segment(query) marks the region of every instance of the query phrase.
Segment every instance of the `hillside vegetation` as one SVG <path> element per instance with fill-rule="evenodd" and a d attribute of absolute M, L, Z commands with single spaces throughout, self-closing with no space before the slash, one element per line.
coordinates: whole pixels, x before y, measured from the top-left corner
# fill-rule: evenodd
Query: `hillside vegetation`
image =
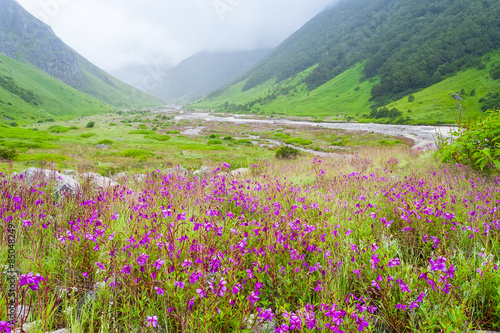
<path fill-rule="evenodd" d="M 24 65 L 19 62 L 0 54 L 0 122 L 8 124 L 19 124 L 56 119 L 61 119 L 85 115 L 108 112 L 115 108 L 110 105 L 70 87 L 40 70 Z"/>
<path fill-rule="evenodd" d="M 49 26 L 43 23 L 26 11 L 20 4 L 13 0 L 0 0 L 0 52 L 29 66 L 34 66 L 40 69 L 70 86 L 107 103 L 119 107 L 158 106 L 163 104 L 161 101 L 122 82 L 103 71 L 91 63 L 67 45 L 57 37 Z"/>
<path fill-rule="evenodd" d="M 500 3 L 491 0 L 479 1 L 420 1 L 416 3 L 406 0 L 356 0 L 341 3 L 337 6 L 320 14 L 279 46 L 242 77 L 237 90 L 231 87 L 213 93 L 192 107 L 225 109 L 243 112 L 335 116 L 341 115 L 370 117 L 371 108 L 394 108 L 391 103 L 397 102 L 399 114 L 391 119 L 377 119 L 384 122 L 431 123 L 436 121 L 453 122 L 461 114 L 476 117 L 481 110 L 480 99 L 498 88 L 498 83 L 490 73 L 499 63 L 497 50 L 500 45 Z M 476 92 L 474 98 L 458 105 L 453 97 L 463 90 Z M 409 108 L 403 108 L 403 101 L 416 94 L 430 98 L 426 100 L 410 98 L 414 102 Z M 430 103 L 437 99 L 444 101 L 445 110 L 441 110 L 441 103 Z M 248 98 L 243 104 L 241 96 L 255 96 Z M 262 93 L 265 88 L 269 94 Z"/>

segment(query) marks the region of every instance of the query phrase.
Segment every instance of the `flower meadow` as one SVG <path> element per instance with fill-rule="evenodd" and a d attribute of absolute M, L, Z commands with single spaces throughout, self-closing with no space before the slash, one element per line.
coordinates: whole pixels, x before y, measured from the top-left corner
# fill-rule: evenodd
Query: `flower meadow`
<path fill-rule="evenodd" d="M 1 204 L 2 258 L 7 258 L 7 225 L 14 224 L 16 232 L 16 307 L 29 307 L 29 312 L 17 316 L 15 325 L 0 321 L 0 331 L 10 332 L 28 322 L 35 322 L 35 331 L 43 332 L 68 327 L 73 332 L 459 332 L 500 328 L 499 218 L 500 178 L 479 174 L 460 165 L 438 165 L 428 153 L 407 152 L 399 159 L 383 154 L 358 154 L 342 158 L 302 158 L 296 161 L 258 161 L 250 166 L 250 175 L 229 177 L 230 165 L 224 162 L 206 177 L 151 171 L 144 182 L 130 182 L 105 190 L 85 186 L 81 195 L 55 196 L 52 183 L 26 184 L 21 177 L 1 176 Z M 2 271 L 3 294 L 0 314 L 5 318 L 9 283 Z"/>

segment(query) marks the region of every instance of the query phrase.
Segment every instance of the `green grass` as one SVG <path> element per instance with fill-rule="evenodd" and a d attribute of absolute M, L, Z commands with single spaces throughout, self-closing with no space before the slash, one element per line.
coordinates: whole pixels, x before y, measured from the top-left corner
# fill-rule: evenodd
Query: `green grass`
<path fill-rule="evenodd" d="M 262 103 L 255 103 L 246 113 L 273 115 L 301 116 L 314 117 L 313 121 L 355 119 L 359 121 L 382 122 L 392 122 L 397 119 L 380 119 L 376 120 L 363 118 L 369 114 L 373 104 L 370 100 L 372 87 L 379 82 L 377 78 L 369 80 L 362 80 L 363 76 L 362 71 L 364 65 L 360 63 L 349 69 L 313 91 L 308 91 L 301 81 L 313 68 L 307 70 L 290 79 L 276 84 L 274 79 L 247 91 L 242 91 L 245 81 L 235 84 L 214 97 L 201 100 L 189 105 L 190 108 L 201 109 L 213 109 L 224 112 L 226 110 L 225 103 L 241 105 L 263 98 L 274 92 L 278 91 L 276 98 Z M 487 68 L 480 70 L 472 67 L 429 87 L 407 95 L 400 99 L 386 105 L 389 109 L 396 108 L 403 113 L 403 118 L 409 117 L 408 124 L 436 124 L 455 123 L 460 116 L 464 119 L 475 118 L 481 115 L 479 100 L 490 92 L 500 91 L 500 80 L 490 79 L 489 72 L 492 67 L 500 64 L 500 49 L 483 57 L 483 62 Z M 466 90 L 462 101 L 454 100 L 453 95 L 459 93 L 462 89 Z M 410 94 L 416 98 L 412 103 L 407 100 Z M 476 92 L 475 96 L 469 95 L 473 88 Z"/>
<path fill-rule="evenodd" d="M 66 119 L 82 115 L 88 115 L 109 112 L 115 108 L 68 86 L 38 69 L 27 66 L 19 62 L 0 54 L 0 77 L 7 77 L 17 87 L 19 87 L 25 91 L 33 93 L 36 97 L 37 102 L 28 102 L 5 87 L 0 87 L 0 121 L 7 124 L 14 121 L 20 124 L 32 123 L 40 120 L 55 119 Z"/>

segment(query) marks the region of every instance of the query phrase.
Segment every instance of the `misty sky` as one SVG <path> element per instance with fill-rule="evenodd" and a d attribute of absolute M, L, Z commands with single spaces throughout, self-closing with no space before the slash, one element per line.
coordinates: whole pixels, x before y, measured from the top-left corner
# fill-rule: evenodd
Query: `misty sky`
<path fill-rule="evenodd" d="M 318 13 L 330 5 L 334 4 L 337 0 L 171 0 L 16 0 L 29 12 L 51 26 L 57 35 L 65 42 L 92 62 L 106 70 L 115 70 L 129 63 L 152 64 L 165 63 L 176 64 L 181 60 L 201 50 L 220 51 L 247 50 L 259 48 L 270 48 L 277 45 Z"/>

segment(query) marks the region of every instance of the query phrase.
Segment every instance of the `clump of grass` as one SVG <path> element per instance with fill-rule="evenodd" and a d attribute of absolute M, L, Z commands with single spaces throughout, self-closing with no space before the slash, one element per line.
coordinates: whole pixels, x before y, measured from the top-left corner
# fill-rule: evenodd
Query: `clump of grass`
<path fill-rule="evenodd" d="M 239 144 L 246 145 L 250 146 L 253 145 L 252 141 L 247 139 L 240 139 L 235 141 L 237 142 L 235 143 Z"/>
<path fill-rule="evenodd" d="M 210 141 L 209 139 L 207 144 L 210 145 L 221 145 L 222 143 L 222 141 L 217 139 L 211 139 Z"/>
<path fill-rule="evenodd" d="M 46 130 L 50 133 L 64 133 L 69 131 L 70 129 L 64 126 L 58 125 L 54 125 L 52 126 L 51 126 Z"/>
<path fill-rule="evenodd" d="M 83 133 L 79 135 L 79 137 L 84 138 L 90 138 L 95 136 L 97 134 L 95 133 Z"/>
<path fill-rule="evenodd" d="M 176 130 L 170 130 L 172 131 L 167 131 L 167 134 L 180 134 L 180 131 Z"/>
<path fill-rule="evenodd" d="M 114 141 L 106 139 L 102 140 L 100 140 L 100 141 L 96 143 L 98 144 L 107 145 L 111 145 L 115 142 Z"/>
<path fill-rule="evenodd" d="M 285 143 L 290 144 L 300 145 L 304 146 L 309 145 L 313 143 L 313 141 L 304 139 L 302 138 L 292 138 L 287 140 L 286 139 Z"/>
<path fill-rule="evenodd" d="M 156 135 L 146 135 L 144 138 L 158 141 L 163 142 L 167 141 L 171 139 L 171 137 L 167 135 L 158 135 L 154 134 Z"/>
<path fill-rule="evenodd" d="M 156 134 L 155 131 L 151 130 L 133 130 L 135 131 L 131 131 L 127 134 L 138 135 L 152 135 Z"/>

